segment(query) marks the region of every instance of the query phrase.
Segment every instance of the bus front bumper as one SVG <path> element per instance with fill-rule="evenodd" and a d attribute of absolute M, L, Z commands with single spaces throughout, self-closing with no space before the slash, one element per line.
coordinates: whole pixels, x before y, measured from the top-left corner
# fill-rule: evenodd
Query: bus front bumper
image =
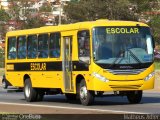
<path fill-rule="evenodd" d="M 144 90 L 153 89 L 154 87 L 154 82 L 155 76 L 153 76 L 153 77 L 146 81 L 143 79 L 127 80 L 112 80 L 104 81 L 100 80 L 97 78 L 92 79 L 88 85 L 88 89 L 90 90 L 99 91 L 124 91 L 139 90 Z"/>

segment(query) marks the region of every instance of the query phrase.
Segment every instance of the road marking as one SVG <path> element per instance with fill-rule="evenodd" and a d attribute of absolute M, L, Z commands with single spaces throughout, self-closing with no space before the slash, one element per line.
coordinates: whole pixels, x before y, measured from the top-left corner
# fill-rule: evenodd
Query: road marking
<path fill-rule="evenodd" d="M 86 108 L 82 108 L 70 107 L 56 106 L 43 105 L 31 104 L 24 104 L 14 103 L 4 102 L 0 102 L 0 104 L 11 105 L 25 106 L 38 107 L 54 108 L 62 109 L 77 110 L 90 111 L 105 112 L 113 113 L 122 114 L 122 113 L 125 114 L 147 114 L 149 113 L 137 112 L 125 111 L 111 110 L 98 109 Z"/>

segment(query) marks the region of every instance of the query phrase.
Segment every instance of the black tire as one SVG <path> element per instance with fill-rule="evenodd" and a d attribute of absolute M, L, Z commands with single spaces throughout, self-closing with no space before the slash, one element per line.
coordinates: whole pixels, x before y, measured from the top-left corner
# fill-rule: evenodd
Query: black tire
<path fill-rule="evenodd" d="M 37 89 L 37 99 L 36 97 L 37 100 L 35 101 L 42 101 L 44 96 L 44 91 L 40 89 Z"/>
<path fill-rule="evenodd" d="M 65 96 L 68 101 L 71 101 L 76 100 L 76 94 L 74 94 L 66 93 Z"/>
<path fill-rule="evenodd" d="M 24 85 L 25 83 L 24 88 L 24 95 L 27 102 L 30 102 L 37 101 L 37 94 L 38 96 L 36 89 L 31 87 L 33 86 L 32 85 L 30 79 L 28 79 L 30 78 L 26 79 Z"/>
<path fill-rule="evenodd" d="M 4 78 L 2 81 L 2 85 L 3 89 L 7 89 L 8 88 L 8 84 Z"/>
<path fill-rule="evenodd" d="M 78 92 L 80 101 L 82 105 L 89 106 L 87 105 L 92 105 L 94 102 L 94 91 L 91 91 L 87 90 L 87 89 L 86 85 L 85 80 L 81 80 L 81 81 L 78 88 L 80 90 Z"/>
<path fill-rule="evenodd" d="M 136 104 L 141 102 L 143 92 L 141 91 L 129 91 L 128 93 L 127 91 L 127 95 L 128 101 L 132 104 Z"/>

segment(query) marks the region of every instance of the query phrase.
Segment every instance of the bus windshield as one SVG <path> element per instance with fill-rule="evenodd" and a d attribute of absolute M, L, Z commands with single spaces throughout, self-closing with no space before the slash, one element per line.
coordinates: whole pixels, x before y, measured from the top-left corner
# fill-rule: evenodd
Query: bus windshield
<path fill-rule="evenodd" d="M 94 59 L 96 63 L 105 64 L 111 64 L 109 65 L 116 64 L 133 64 L 148 63 L 153 62 L 153 43 L 152 38 L 149 27 L 144 27 L 136 26 L 138 27 L 133 27 L 129 26 L 131 27 L 97 27 L 93 28 L 93 53 Z"/>

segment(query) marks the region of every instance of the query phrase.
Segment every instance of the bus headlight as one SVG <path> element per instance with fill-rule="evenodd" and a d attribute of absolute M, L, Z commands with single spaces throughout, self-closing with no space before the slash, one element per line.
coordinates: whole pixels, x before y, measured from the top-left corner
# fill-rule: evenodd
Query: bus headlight
<path fill-rule="evenodd" d="M 100 80 L 104 82 L 108 82 L 109 80 L 105 77 L 95 72 L 94 71 L 92 75 Z"/>
<path fill-rule="evenodd" d="M 147 77 L 146 76 L 144 80 L 146 81 L 152 78 L 155 74 L 155 72 L 150 73 Z"/>

